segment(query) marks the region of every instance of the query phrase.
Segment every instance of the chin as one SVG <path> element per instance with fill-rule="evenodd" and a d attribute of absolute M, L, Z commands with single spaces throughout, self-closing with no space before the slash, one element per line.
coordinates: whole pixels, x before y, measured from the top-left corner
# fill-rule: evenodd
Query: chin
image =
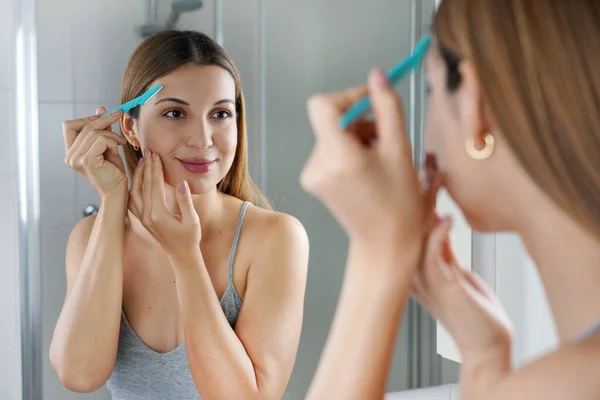
<path fill-rule="evenodd" d="M 191 193 L 197 195 L 201 195 L 209 192 L 215 189 L 218 183 L 218 182 L 213 179 L 208 179 L 196 178 L 194 179 L 188 179 L 187 181 L 190 188 Z"/>

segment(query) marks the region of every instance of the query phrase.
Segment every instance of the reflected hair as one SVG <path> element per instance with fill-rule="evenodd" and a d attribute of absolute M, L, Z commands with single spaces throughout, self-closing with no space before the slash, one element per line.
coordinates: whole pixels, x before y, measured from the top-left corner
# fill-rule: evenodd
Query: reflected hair
<path fill-rule="evenodd" d="M 600 54 L 596 49 L 600 48 L 600 2 L 596 0 L 442 0 L 434 19 L 433 31 L 438 43 L 438 50 L 447 68 L 446 87 L 451 93 L 461 86 L 459 63 L 466 59 L 472 64 L 481 88 L 484 100 L 494 116 L 501 134 L 524 169 L 544 192 L 562 209 L 600 239 L 600 112 Z"/>
<path fill-rule="evenodd" d="M 144 40 L 136 49 L 129 60 L 121 86 L 120 103 L 124 103 L 133 99 L 145 92 L 150 87 L 151 83 L 185 65 L 192 64 L 203 66 L 217 66 L 222 68 L 230 74 L 235 83 L 235 106 L 237 126 L 237 145 L 232 166 L 222 181 L 218 183 L 217 189 L 224 193 L 266 209 L 271 209 L 271 205 L 250 177 L 248 168 L 247 139 L 244 98 L 239 74 L 232 60 L 223 48 L 211 38 L 202 33 L 194 31 L 185 31 L 170 30 L 157 33 Z M 126 163 L 129 174 L 132 175 L 142 155 L 141 150 L 136 150 L 129 142 L 124 148 Z M 136 107 L 129 112 L 132 118 L 138 119 L 140 108 Z"/>

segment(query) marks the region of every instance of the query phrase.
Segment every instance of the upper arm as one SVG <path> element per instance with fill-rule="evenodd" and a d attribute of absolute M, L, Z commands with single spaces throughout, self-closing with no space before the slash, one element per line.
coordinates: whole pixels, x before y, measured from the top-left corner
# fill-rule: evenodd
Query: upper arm
<path fill-rule="evenodd" d="M 266 382 L 273 386 L 267 391 L 279 391 L 283 392 L 291 374 L 296 356 L 302 324 L 304 297 L 306 283 L 309 247 L 307 235 L 301 223 L 291 216 L 280 214 L 271 217 L 261 239 L 260 249 L 256 249 L 256 255 L 249 269 L 243 304 L 236 325 L 235 331 L 245 348 L 253 363 L 259 388 Z"/>
<path fill-rule="evenodd" d="M 597 376 L 600 368 L 600 352 L 597 344 L 594 349 L 588 344 L 570 346 L 542 358 L 515 371 L 502 381 L 490 393 L 476 399 L 497 400 L 513 399 L 518 400 L 562 400 L 566 399 L 579 400 L 591 400 L 600 398 L 600 381 Z"/>
<path fill-rule="evenodd" d="M 65 264 L 66 262 L 67 297 L 75 281 L 79 268 L 82 263 L 96 218 L 96 215 L 92 215 L 82 219 L 74 226 L 67 243 L 66 255 Z"/>

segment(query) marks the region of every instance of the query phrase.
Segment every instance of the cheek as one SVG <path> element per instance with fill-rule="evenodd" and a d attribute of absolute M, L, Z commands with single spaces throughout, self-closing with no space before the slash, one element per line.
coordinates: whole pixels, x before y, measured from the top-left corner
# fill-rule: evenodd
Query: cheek
<path fill-rule="evenodd" d="M 220 152 L 222 157 L 226 158 L 234 158 L 235 152 L 237 145 L 237 127 L 235 123 L 234 123 L 226 127 L 221 128 L 215 133 L 213 141 L 214 145 Z"/>
<path fill-rule="evenodd" d="M 428 106 L 424 129 L 424 149 L 426 152 L 434 154 L 438 159 L 443 158 L 448 148 L 449 143 L 448 142 L 451 137 L 450 131 L 451 127 L 450 123 L 451 123 L 446 115 L 446 111 L 439 105 L 439 101 L 431 100 Z"/>
<path fill-rule="evenodd" d="M 143 124 L 141 124 L 142 129 L 140 130 L 138 135 L 142 148 L 148 148 L 162 156 L 172 150 L 176 145 L 178 135 L 166 126 L 164 124 L 156 123 L 149 123 Z"/>

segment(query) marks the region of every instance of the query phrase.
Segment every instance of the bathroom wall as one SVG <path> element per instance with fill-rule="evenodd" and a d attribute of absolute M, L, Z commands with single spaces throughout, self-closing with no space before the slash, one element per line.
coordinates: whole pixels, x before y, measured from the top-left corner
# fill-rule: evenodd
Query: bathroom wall
<path fill-rule="evenodd" d="M 14 115 L 16 97 L 14 76 L 15 70 L 13 63 L 15 58 L 14 13 L 20 1 L 14 0 L 0 0 L 0 71 L 0 140 L 2 144 L 0 148 L 0 327 L 0 399 L 21 400 L 21 372 L 19 275 L 17 185 L 16 148 L 16 127 Z"/>

